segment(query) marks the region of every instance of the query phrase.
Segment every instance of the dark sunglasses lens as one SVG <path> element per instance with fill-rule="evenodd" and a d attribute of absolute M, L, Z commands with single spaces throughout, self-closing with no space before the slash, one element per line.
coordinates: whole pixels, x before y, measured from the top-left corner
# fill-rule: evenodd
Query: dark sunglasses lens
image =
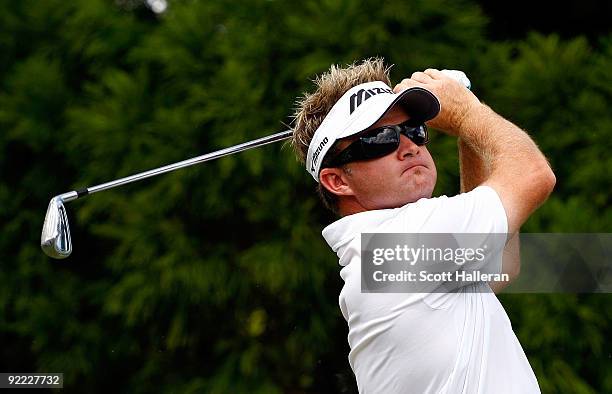
<path fill-rule="evenodd" d="M 405 135 L 412 140 L 415 144 L 420 145 L 425 145 L 428 141 L 428 134 L 427 129 L 425 125 L 421 125 L 416 127 L 408 126 L 404 126 L 402 132 Z"/>
<path fill-rule="evenodd" d="M 363 152 L 367 159 L 371 159 L 384 156 L 396 150 L 399 145 L 399 133 L 393 128 L 384 128 L 380 129 L 377 129 L 375 133 L 361 137 L 360 139 L 363 147 Z"/>

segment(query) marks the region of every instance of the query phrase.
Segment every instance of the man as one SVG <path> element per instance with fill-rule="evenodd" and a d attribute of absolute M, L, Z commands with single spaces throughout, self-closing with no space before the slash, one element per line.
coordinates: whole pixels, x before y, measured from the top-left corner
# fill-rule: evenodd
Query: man
<path fill-rule="evenodd" d="M 318 184 L 318 191 L 325 205 L 342 218 L 323 229 L 323 236 L 340 259 L 341 275 L 345 282 L 339 298 L 341 311 L 349 326 L 350 361 L 360 393 L 539 393 L 537 381 L 503 308 L 486 282 L 474 282 L 450 294 L 361 293 L 361 233 L 509 233 L 506 253 L 513 254 L 520 226 L 549 195 L 555 185 L 555 177 L 544 156 L 526 133 L 480 102 L 473 93 L 440 71 L 432 69 L 414 73 L 391 90 L 388 71 L 381 59 L 368 59 L 360 64 L 342 68 L 335 67 L 315 80 L 317 90 L 300 98 L 296 109 L 293 144 L 297 154 Z M 431 197 L 436 181 L 436 166 L 426 147 L 427 131 L 424 123 L 458 138 L 462 193 L 453 197 Z M 518 260 L 504 259 L 503 272 L 515 277 L 518 273 Z"/>

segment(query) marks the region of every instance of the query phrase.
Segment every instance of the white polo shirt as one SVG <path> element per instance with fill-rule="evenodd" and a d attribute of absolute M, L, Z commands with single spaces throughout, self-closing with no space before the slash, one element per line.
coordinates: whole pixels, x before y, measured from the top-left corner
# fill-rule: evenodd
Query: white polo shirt
<path fill-rule="evenodd" d="M 340 274 L 345 283 L 339 297 L 340 309 L 349 326 L 348 340 L 351 350 L 348 358 L 356 378 L 359 392 L 363 394 L 410 393 L 540 393 L 538 383 L 504 309 L 486 282 L 479 282 L 468 285 L 479 290 L 464 288 L 456 293 L 409 294 L 405 293 L 361 293 L 361 233 L 507 233 L 507 220 L 504 209 L 497 193 L 491 187 L 481 186 L 471 191 L 450 198 L 446 196 L 419 200 L 399 208 L 369 211 L 347 216 L 331 224 L 323 230 L 323 236 L 339 258 Z"/>

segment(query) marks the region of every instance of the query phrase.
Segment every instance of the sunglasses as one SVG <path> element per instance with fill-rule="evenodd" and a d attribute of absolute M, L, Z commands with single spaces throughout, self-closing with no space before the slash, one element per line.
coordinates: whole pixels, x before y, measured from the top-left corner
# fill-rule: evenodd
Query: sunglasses
<path fill-rule="evenodd" d="M 403 134 L 417 145 L 422 146 L 429 142 L 429 138 L 426 125 L 423 124 L 415 126 L 410 124 L 410 120 L 400 124 L 385 126 L 364 132 L 357 140 L 352 143 L 338 155 L 326 163 L 325 167 L 338 167 L 351 162 L 375 159 L 385 156 L 397 150 L 400 144 L 400 135 Z"/>

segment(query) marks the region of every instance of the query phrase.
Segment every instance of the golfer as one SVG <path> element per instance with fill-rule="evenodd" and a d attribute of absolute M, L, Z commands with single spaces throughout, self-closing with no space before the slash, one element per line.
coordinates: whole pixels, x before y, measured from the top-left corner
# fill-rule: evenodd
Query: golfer
<path fill-rule="evenodd" d="M 339 298 L 340 309 L 348 324 L 349 359 L 360 393 L 540 393 L 537 381 L 505 311 L 493 291 L 502 287 L 497 283 L 475 282 L 450 293 L 361 293 L 361 233 L 508 233 L 505 254 L 516 254 L 517 232 L 530 215 L 547 199 L 555 184 L 555 177 L 544 156 L 527 133 L 496 113 L 462 85 L 435 68 L 416 72 L 391 88 L 389 70 L 381 59 L 369 59 L 344 68 L 334 66 L 315 80 L 316 90 L 299 98 L 295 114 L 293 144 L 298 157 L 318 184 L 318 191 L 325 205 L 341 218 L 323 229 L 323 236 L 338 257 L 344 285 Z M 426 146 L 428 139 L 427 125 L 458 138 L 461 184 L 461 193 L 455 196 L 432 197 L 437 175 L 435 162 Z M 504 259 L 502 270 L 512 279 L 518 275 L 520 262 L 516 256 Z"/>

